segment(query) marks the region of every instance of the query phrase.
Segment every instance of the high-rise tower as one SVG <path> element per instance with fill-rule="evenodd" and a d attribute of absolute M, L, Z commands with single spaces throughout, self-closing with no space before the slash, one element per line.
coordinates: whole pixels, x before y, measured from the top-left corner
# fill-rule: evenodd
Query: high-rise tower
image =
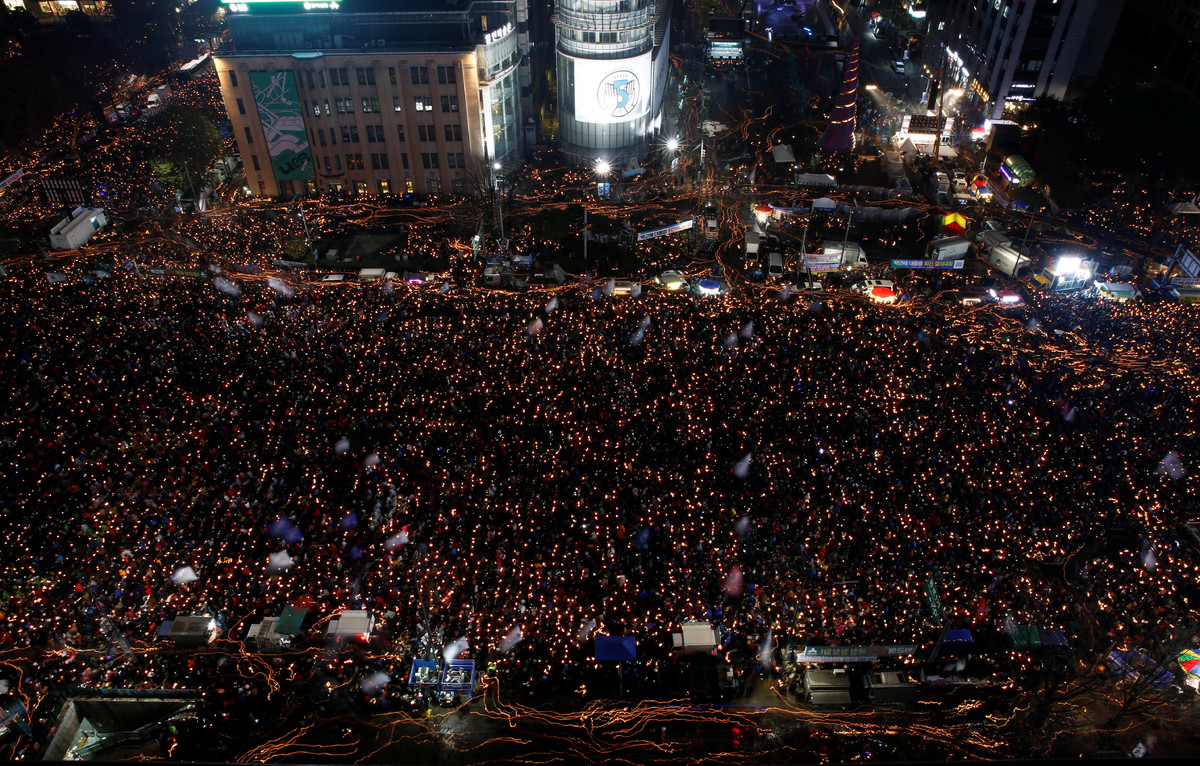
<path fill-rule="evenodd" d="M 669 20 L 665 0 L 557 0 L 555 13 L 558 103 L 561 150 L 572 162 L 589 165 L 599 159 L 616 164 L 637 159 L 647 151 L 651 137 L 659 127 L 661 106 L 669 67 Z"/>

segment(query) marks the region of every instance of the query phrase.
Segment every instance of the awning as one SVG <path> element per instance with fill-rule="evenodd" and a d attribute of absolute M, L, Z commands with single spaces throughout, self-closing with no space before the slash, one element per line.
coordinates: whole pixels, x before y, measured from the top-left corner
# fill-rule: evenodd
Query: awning
<path fill-rule="evenodd" d="M 941 233 L 945 234 L 960 235 L 965 233 L 968 227 L 968 221 L 965 216 L 957 213 L 952 213 L 943 217 Z"/>
<path fill-rule="evenodd" d="M 275 632 L 280 635 L 291 636 L 299 633 L 304 620 L 309 610 L 306 608 L 300 608 L 288 606 L 281 611 L 280 616 L 275 626 Z"/>

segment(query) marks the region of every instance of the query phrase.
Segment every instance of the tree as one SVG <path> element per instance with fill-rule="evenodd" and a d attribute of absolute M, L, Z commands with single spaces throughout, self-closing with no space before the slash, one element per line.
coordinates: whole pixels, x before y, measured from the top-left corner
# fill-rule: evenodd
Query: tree
<path fill-rule="evenodd" d="M 197 110 L 175 105 L 169 105 L 161 108 L 145 123 L 148 137 L 147 157 L 157 178 L 180 189 L 190 189 L 193 182 L 199 182 L 220 153 L 220 141 L 216 128 Z"/>

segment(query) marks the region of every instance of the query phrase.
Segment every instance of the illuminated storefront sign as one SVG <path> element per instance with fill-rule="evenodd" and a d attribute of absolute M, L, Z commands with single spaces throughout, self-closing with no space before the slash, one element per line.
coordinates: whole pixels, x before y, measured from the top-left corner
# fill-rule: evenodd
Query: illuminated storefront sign
<path fill-rule="evenodd" d="M 315 1 L 306 2 L 301 0 L 220 0 L 230 12 L 248 12 L 252 6 L 262 4 L 287 4 L 300 6 L 305 10 L 338 10 L 341 4 L 335 0 Z"/>

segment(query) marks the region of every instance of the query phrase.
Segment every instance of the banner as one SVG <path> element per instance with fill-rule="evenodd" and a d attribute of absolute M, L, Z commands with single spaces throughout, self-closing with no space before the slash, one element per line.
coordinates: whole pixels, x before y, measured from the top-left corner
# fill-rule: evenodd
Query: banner
<path fill-rule="evenodd" d="M 962 269 L 965 264 L 965 260 L 897 260 L 895 259 L 891 261 L 891 269 Z"/>
<path fill-rule="evenodd" d="M 637 233 L 637 241 L 642 241 L 684 231 L 693 228 L 694 224 L 694 220 L 690 219 L 662 228 Z"/>
<path fill-rule="evenodd" d="M 803 256 L 803 265 L 808 271 L 815 272 L 834 272 L 840 270 L 842 258 L 841 254 L 817 254 Z"/>
<path fill-rule="evenodd" d="M 273 72 L 250 72 L 250 78 L 276 180 L 302 180 L 314 178 L 313 163 L 303 118 L 302 105 L 298 96 L 293 73 L 289 71 Z"/>
<path fill-rule="evenodd" d="M 808 646 L 794 655 L 797 662 L 816 663 L 869 662 L 880 658 L 906 656 L 915 653 L 917 645 L 889 645 L 887 646 Z"/>

